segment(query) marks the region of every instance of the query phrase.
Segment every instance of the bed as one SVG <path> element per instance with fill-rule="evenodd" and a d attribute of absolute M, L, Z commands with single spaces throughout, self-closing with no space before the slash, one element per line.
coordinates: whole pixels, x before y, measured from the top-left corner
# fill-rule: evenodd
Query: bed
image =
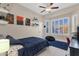
<path fill-rule="evenodd" d="M 10 41 L 11 43 L 10 44 L 11 44 L 11 47 L 9 51 L 9 56 L 18 56 L 19 55 L 19 56 L 34 56 L 37 55 L 37 56 L 46 56 L 47 55 L 47 56 L 54 56 L 55 55 L 57 56 L 57 55 L 66 55 L 65 53 L 67 52 L 67 50 L 60 49 L 63 47 L 65 48 L 63 44 L 61 45 L 60 43 L 62 43 L 57 41 L 50 41 L 50 42 L 41 38 L 38 38 L 38 37 L 28 37 L 28 38 L 21 38 L 21 39 L 18 39 L 17 40 L 10 36 L 8 39 L 10 39 Z M 63 46 L 62 45 L 63 45 Z M 62 46 L 62 47 L 61 47 Z"/>
<path fill-rule="evenodd" d="M 48 46 L 48 41 L 41 38 L 35 37 L 31 37 L 18 39 L 17 40 L 15 39 L 11 36 L 6 38 L 10 39 L 11 44 L 10 42 L 12 50 L 14 48 L 14 51 L 18 51 L 18 53 L 20 53 L 20 57 L 21 55 L 24 56 L 32 56 L 38 53 L 39 51 Z M 20 46 L 24 46 L 22 47 L 20 48 L 22 49 L 18 48 L 15 48 L 17 45 Z M 10 52 L 9 54 L 11 55 Z M 13 48 L 12 49 L 12 47 L 13 47 Z M 14 46 L 15 46 L 15 47 L 14 47 Z M 19 54 L 18 54 L 18 55 L 19 55 Z"/>
<path fill-rule="evenodd" d="M 24 52 L 23 56 L 32 56 L 38 53 L 39 51 L 48 46 L 48 44 L 47 40 L 41 39 L 43 38 L 34 37 L 30 37 L 28 38 L 18 39 L 23 43 L 21 43 L 24 47 Z"/>

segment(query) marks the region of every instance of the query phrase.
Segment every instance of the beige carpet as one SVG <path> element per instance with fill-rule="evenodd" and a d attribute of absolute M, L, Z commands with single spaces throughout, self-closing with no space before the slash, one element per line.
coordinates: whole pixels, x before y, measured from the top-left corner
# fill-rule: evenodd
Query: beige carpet
<path fill-rule="evenodd" d="M 46 48 L 39 52 L 36 56 L 64 56 L 68 55 L 69 51 L 66 51 L 52 46 L 50 46 Z"/>

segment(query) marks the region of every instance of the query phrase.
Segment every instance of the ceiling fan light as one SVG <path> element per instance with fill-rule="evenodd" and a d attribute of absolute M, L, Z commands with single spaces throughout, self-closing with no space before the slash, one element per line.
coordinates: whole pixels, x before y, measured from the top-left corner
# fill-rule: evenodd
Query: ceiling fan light
<path fill-rule="evenodd" d="M 51 9 L 49 8 L 47 8 L 46 11 L 51 11 Z"/>

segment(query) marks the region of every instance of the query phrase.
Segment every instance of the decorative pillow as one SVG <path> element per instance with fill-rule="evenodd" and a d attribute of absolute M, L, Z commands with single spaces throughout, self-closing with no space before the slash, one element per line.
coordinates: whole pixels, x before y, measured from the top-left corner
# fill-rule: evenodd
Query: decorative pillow
<path fill-rule="evenodd" d="M 46 40 L 51 41 L 55 41 L 55 38 L 52 36 L 46 36 Z"/>
<path fill-rule="evenodd" d="M 21 42 L 20 41 L 13 38 L 12 36 L 8 35 L 5 37 L 10 40 L 10 44 L 12 45 L 17 44 L 21 44 Z"/>

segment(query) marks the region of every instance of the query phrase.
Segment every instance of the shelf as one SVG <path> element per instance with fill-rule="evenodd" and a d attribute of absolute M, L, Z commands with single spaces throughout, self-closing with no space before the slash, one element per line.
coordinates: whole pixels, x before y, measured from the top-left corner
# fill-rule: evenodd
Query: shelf
<path fill-rule="evenodd" d="M 0 20 L 0 24 L 1 24 L 3 25 L 8 24 L 8 22 L 3 20 Z"/>

